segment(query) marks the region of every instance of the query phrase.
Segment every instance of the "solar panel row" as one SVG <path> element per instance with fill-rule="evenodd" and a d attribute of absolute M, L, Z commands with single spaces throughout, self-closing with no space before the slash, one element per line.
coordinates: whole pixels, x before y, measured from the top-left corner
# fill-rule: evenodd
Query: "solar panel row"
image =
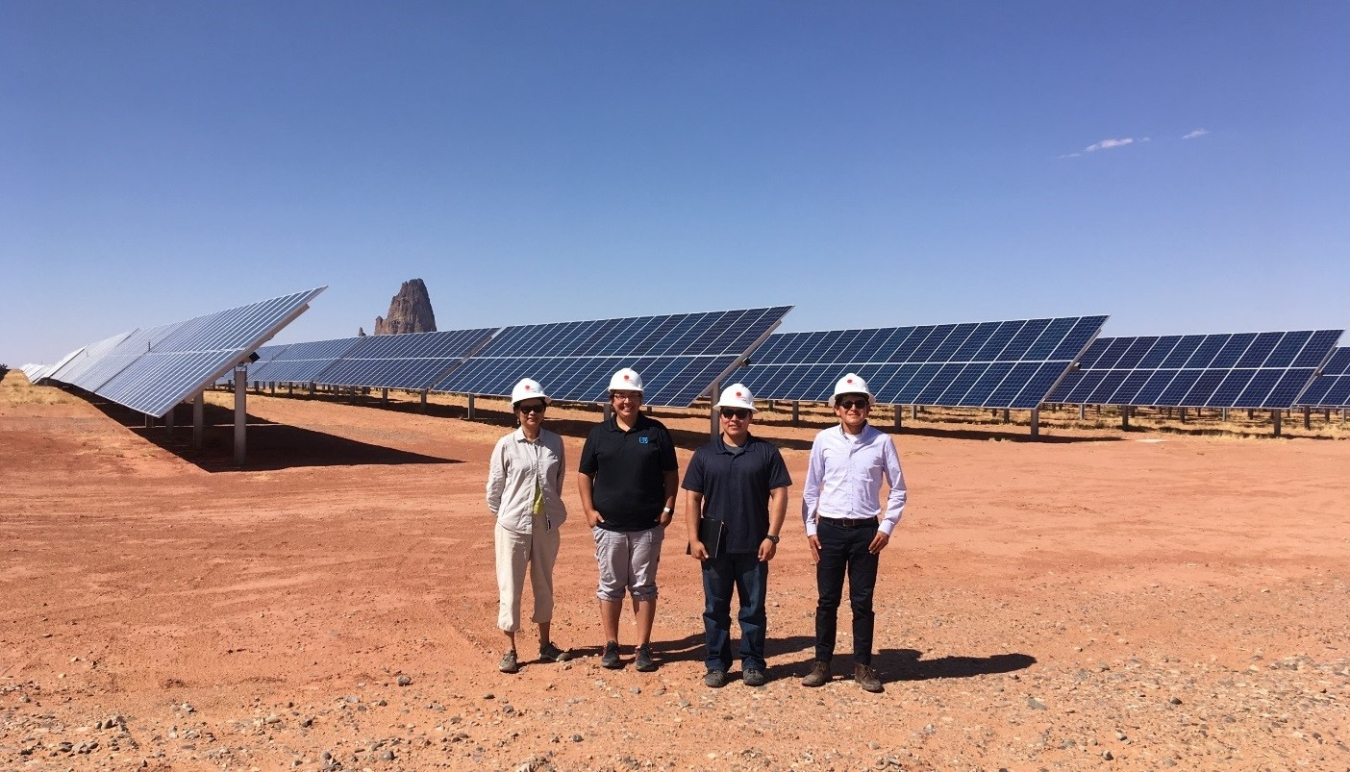
<path fill-rule="evenodd" d="M 758 397 L 770 400 L 828 402 L 835 381 L 846 371 L 856 372 L 868 381 L 878 404 L 1021 408 L 1036 408 L 1098 333 L 1106 316 L 1090 316 L 773 335 L 753 356 L 754 364 L 738 376 Z"/>
<path fill-rule="evenodd" d="M 517 380 L 528 375 L 542 382 L 554 399 L 565 401 L 603 402 L 610 375 L 622 367 L 632 367 L 642 374 L 647 390 L 644 403 L 659 406 L 689 406 L 741 363 L 746 355 L 777 327 L 791 306 L 718 312 L 640 317 L 507 327 L 500 331 L 487 345 L 433 387 L 434 391 L 507 397 Z"/>
<path fill-rule="evenodd" d="M 1339 347 L 1334 350 L 1318 376 L 1313 379 L 1296 401 L 1296 405 L 1311 407 L 1350 407 L 1350 347 Z"/>
<path fill-rule="evenodd" d="M 173 407 L 228 372 L 240 358 L 264 342 L 308 307 L 307 303 L 325 289 L 318 288 L 169 324 L 122 333 L 89 346 L 48 377 L 78 387 L 151 416 L 163 416 Z"/>
<path fill-rule="evenodd" d="M 1288 409 L 1324 361 L 1342 332 L 1338 330 L 1107 338 L 1097 339 L 1080 360 L 1080 366 L 1046 400 L 1059 403 L 1146 406 L 1257 408 Z"/>

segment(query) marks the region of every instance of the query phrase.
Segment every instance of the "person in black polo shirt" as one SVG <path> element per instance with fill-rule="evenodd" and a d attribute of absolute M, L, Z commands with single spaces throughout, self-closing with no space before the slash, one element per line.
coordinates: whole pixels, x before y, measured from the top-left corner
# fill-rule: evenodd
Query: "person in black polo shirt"
<path fill-rule="evenodd" d="M 673 440 L 665 426 L 641 413 L 643 386 L 640 375 L 628 367 L 614 374 L 609 387 L 613 416 L 591 430 L 582 449 L 578 480 L 580 498 L 595 540 L 599 579 L 598 595 L 605 646 L 600 664 L 608 668 L 622 667 L 617 635 L 626 590 L 634 601 L 639 640 L 635 652 L 635 669 L 645 672 L 657 669 L 649 643 L 658 598 L 656 579 L 665 527 L 671 522 L 678 485 L 678 467 Z"/>
<path fill-rule="evenodd" d="M 694 451 L 682 485 L 686 493 L 686 516 L 690 554 L 701 562 L 705 599 L 706 685 L 717 689 L 726 684 L 731 661 L 730 626 L 731 594 L 734 586 L 740 600 L 739 621 L 741 636 L 742 681 L 751 687 L 765 684 L 766 593 L 769 561 L 774 557 L 785 517 L 791 479 L 778 448 L 748 433 L 755 409 L 751 392 L 739 383 L 724 389 L 716 406 L 720 413 L 720 436 Z M 699 533 L 700 518 L 710 518 L 722 522 L 721 548 L 711 556 Z"/>

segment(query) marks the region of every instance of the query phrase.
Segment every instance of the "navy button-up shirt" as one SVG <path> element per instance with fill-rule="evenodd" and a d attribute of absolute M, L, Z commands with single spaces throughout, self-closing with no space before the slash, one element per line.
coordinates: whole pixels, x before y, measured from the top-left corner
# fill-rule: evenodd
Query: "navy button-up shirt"
<path fill-rule="evenodd" d="M 703 494 L 703 516 L 721 520 L 726 526 L 724 553 L 756 553 L 769 532 L 769 494 L 773 489 L 788 487 L 792 482 L 779 449 L 771 443 L 748 435 L 745 444 L 739 448 L 728 447 L 720 436 L 697 449 L 691 459 L 682 484 L 683 489 Z"/>

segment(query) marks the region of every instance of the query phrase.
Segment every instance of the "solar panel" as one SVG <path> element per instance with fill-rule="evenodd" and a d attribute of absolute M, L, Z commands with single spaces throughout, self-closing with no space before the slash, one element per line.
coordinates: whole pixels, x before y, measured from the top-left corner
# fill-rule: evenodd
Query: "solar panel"
<path fill-rule="evenodd" d="M 259 347 L 254 353 L 258 357 L 249 364 L 248 372 L 250 376 L 259 368 L 279 355 L 288 348 L 290 344 L 279 344 Z M 215 381 L 218 387 L 233 382 L 233 371 L 228 371 Z M 250 377 L 250 382 L 255 380 Z"/>
<path fill-rule="evenodd" d="M 1070 373 L 1046 400 L 1055 403 L 1148 406 L 1254 408 L 1288 409 L 1326 359 L 1343 331 L 1335 330 L 1285 332 L 1098 338 L 1081 357 L 1078 370 Z"/>
<path fill-rule="evenodd" d="M 753 354 L 753 364 L 737 377 L 760 399 L 822 403 L 829 401 L 836 381 L 846 372 L 855 372 L 866 379 L 878 404 L 1019 408 L 1036 408 L 1098 333 L 1107 316 L 1085 316 L 992 322 L 774 334 Z"/>
<path fill-rule="evenodd" d="M 105 384 L 133 362 L 149 352 L 155 343 L 172 333 L 181 322 L 146 329 L 137 329 L 127 334 L 96 358 L 91 358 L 87 364 L 77 372 L 64 381 L 88 392 L 95 393 Z"/>
<path fill-rule="evenodd" d="M 644 404 L 687 407 L 730 372 L 778 325 L 791 306 L 783 307 L 516 326 L 502 329 L 486 346 L 434 386 L 435 391 L 482 395 L 508 396 L 515 383 L 525 376 L 539 380 L 554 399 L 579 402 L 604 402 L 609 378 L 619 368 L 632 367 L 640 373 L 645 383 Z"/>
<path fill-rule="evenodd" d="M 250 367 L 248 377 L 250 383 L 283 383 L 306 384 L 312 383 L 327 369 L 332 366 L 346 353 L 360 342 L 360 337 L 347 338 L 297 343 L 291 344 L 268 361 Z"/>
<path fill-rule="evenodd" d="M 368 336 L 363 338 L 337 362 L 314 379 L 318 384 L 354 387 L 369 387 L 420 390 L 429 388 L 444 377 L 448 372 L 488 341 L 496 328 L 477 329 L 410 334 Z"/>
<path fill-rule="evenodd" d="M 1350 407 L 1350 347 L 1337 347 L 1332 353 L 1320 372 L 1307 386 L 1304 391 L 1295 401 L 1295 405 L 1300 406 L 1328 408 L 1337 407 Z"/>
<path fill-rule="evenodd" d="M 175 406 L 232 368 L 246 353 L 255 349 L 306 309 L 308 303 L 325 288 L 317 288 L 207 315 L 153 329 L 143 335 L 137 330 L 92 368 L 98 371 L 103 363 L 119 364 L 114 360 L 130 359 L 100 385 L 87 389 L 114 402 L 153 416 L 162 416 Z M 148 351 L 138 351 L 143 342 Z"/>
<path fill-rule="evenodd" d="M 78 349 L 65 359 L 64 363 L 49 372 L 46 377 L 51 380 L 69 384 L 73 384 L 85 371 L 120 344 L 132 332 L 124 332 Z"/>

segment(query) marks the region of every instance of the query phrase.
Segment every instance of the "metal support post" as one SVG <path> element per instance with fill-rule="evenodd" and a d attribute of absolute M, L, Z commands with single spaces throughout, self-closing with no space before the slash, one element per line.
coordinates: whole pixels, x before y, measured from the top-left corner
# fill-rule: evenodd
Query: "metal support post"
<path fill-rule="evenodd" d="M 711 402 L 712 406 L 710 412 L 710 439 L 716 439 L 719 434 L 719 424 L 718 415 L 719 411 L 716 404 L 719 399 L 721 391 L 721 386 L 720 381 L 714 381 L 710 388 Z"/>
<path fill-rule="evenodd" d="M 466 416 L 467 420 L 473 420 L 476 418 L 475 401 L 475 395 L 469 394 L 467 400 L 467 414 Z"/>
<path fill-rule="evenodd" d="M 381 388 L 381 405 L 386 406 L 388 405 L 388 388 Z"/>
<path fill-rule="evenodd" d="M 294 396 L 294 382 L 287 382 L 287 392 L 288 396 Z"/>
<path fill-rule="evenodd" d="M 1311 407 L 1305 406 L 1302 408 L 1303 418 L 1303 423 L 1304 429 L 1311 429 L 1310 408 Z"/>
<path fill-rule="evenodd" d="M 1225 422 L 1229 421 L 1229 409 L 1226 407 L 1221 408 L 1221 420 Z"/>
<path fill-rule="evenodd" d="M 911 405 L 911 420 L 917 420 L 919 413 L 919 407 L 916 405 Z"/>
<path fill-rule="evenodd" d="M 236 465 L 243 466 L 246 458 L 246 404 L 247 390 L 245 386 L 247 378 L 247 371 L 245 367 L 238 367 L 236 371 L 235 405 L 234 412 L 234 460 Z"/>
<path fill-rule="evenodd" d="M 1030 437 L 1039 437 L 1039 408 L 1035 408 L 1030 411 Z"/>
<path fill-rule="evenodd" d="M 427 400 L 428 390 L 426 389 L 420 390 L 419 407 L 420 412 L 425 413 L 427 409 Z"/>
<path fill-rule="evenodd" d="M 201 450 L 204 445 L 204 392 L 200 392 L 194 397 L 193 404 L 193 430 L 192 447 L 197 450 Z"/>
<path fill-rule="evenodd" d="M 1278 410 L 1272 410 L 1273 432 L 1273 436 L 1277 437 L 1281 437 L 1282 419 L 1282 411 Z"/>
<path fill-rule="evenodd" d="M 1187 408 L 1183 407 L 1178 408 L 1180 422 L 1184 425 L 1187 421 Z"/>
<path fill-rule="evenodd" d="M 144 428 L 148 429 L 153 427 L 153 417 L 148 414 L 144 414 Z"/>
<path fill-rule="evenodd" d="M 315 396 L 316 388 L 315 384 L 312 381 L 308 386 L 308 397 L 312 399 Z"/>
<path fill-rule="evenodd" d="M 276 383 L 277 382 L 273 381 L 269 383 L 269 392 L 271 396 L 276 396 Z"/>
<path fill-rule="evenodd" d="M 603 406 L 603 420 L 608 421 L 612 418 L 613 414 L 612 402 L 607 401 Z"/>
<path fill-rule="evenodd" d="M 1002 423 L 1006 424 L 1010 423 L 1010 410 L 1005 408 L 1002 414 Z"/>
<path fill-rule="evenodd" d="M 892 406 L 894 422 L 894 427 L 898 432 L 902 427 L 902 414 L 901 407 L 897 405 Z"/>
<path fill-rule="evenodd" d="M 1078 420 L 1085 420 L 1086 416 L 1086 405 L 1081 403 L 1078 407 Z"/>
<path fill-rule="evenodd" d="M 800 403 L 795 401 L 792 404 L 792 425 L 795 427 L 800 425 L 800 417 L 799 413 Z"/>
<path fill-rule="evenodd" d="M 164 418 L 167 437 L 172 438 L 174 434 L 176 405 L 168 410 Z"/>
<path fill-rule="evenodd" d="M 1129 428 L 1129 422 L 1131 411 L 1131 406 L 1127 405 L 1123 405 L 1121 408 L 1121 428 L 1124 430 Z"/>

